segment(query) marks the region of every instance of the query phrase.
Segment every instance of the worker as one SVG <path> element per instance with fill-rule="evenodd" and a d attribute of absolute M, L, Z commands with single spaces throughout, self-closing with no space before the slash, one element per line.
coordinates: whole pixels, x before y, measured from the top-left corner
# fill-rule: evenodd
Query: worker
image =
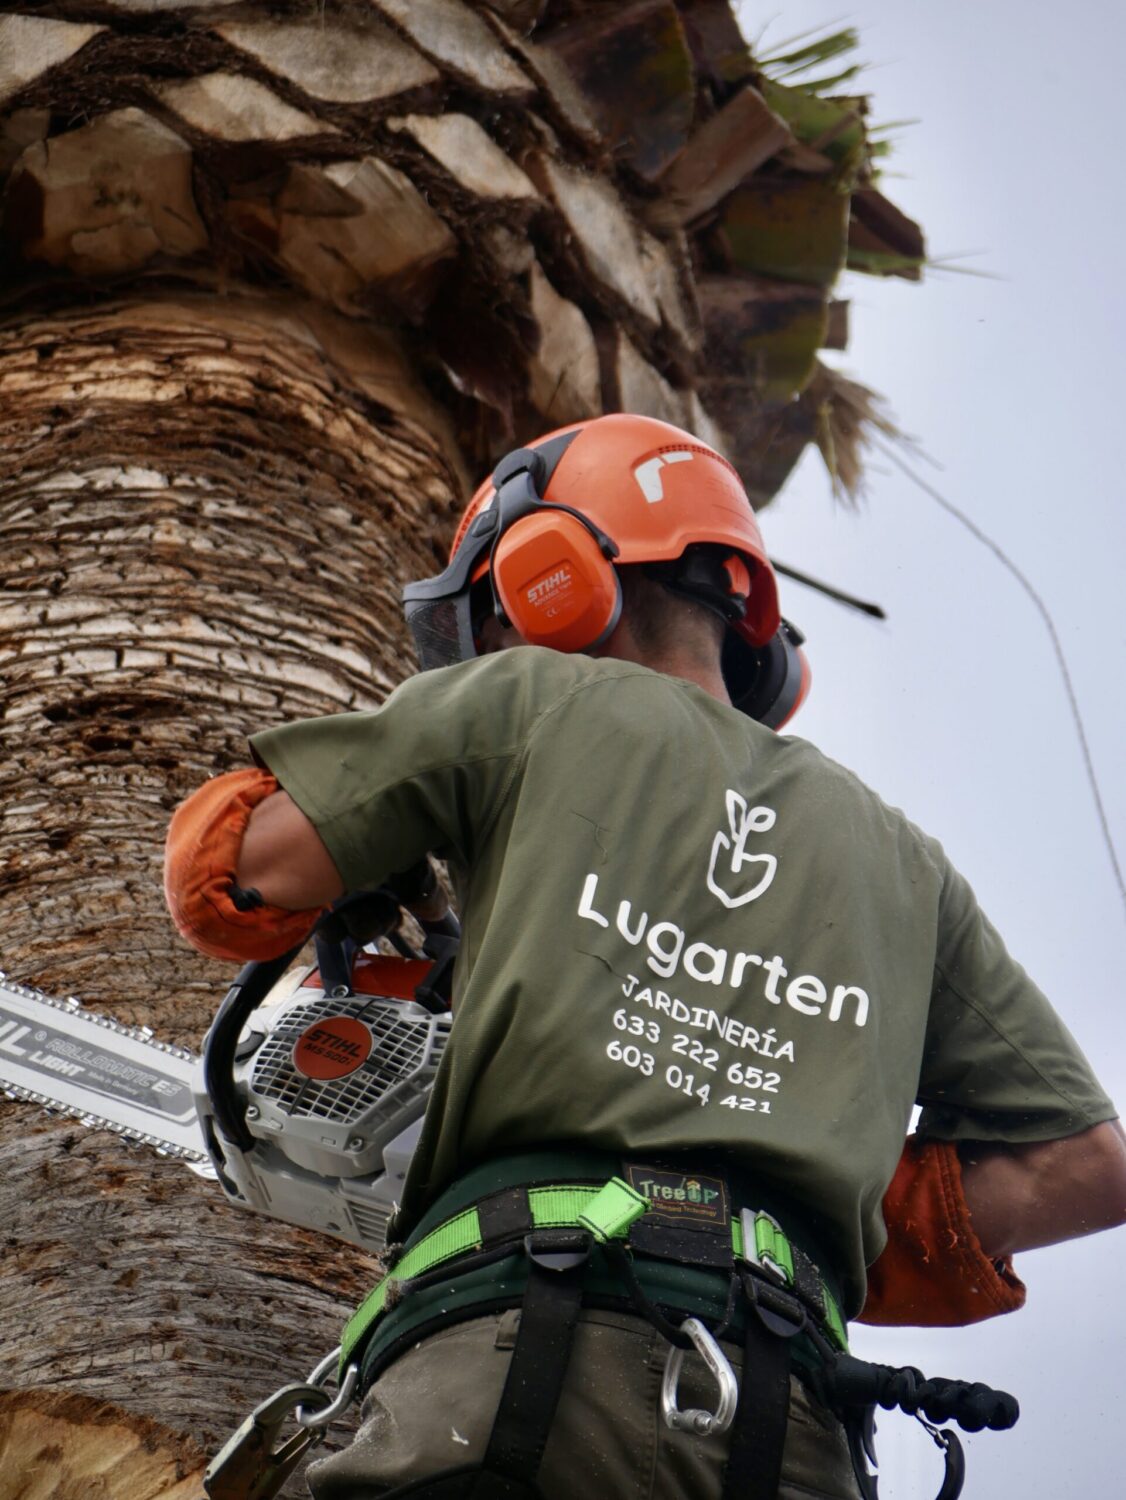
<path fill-rule="evenodd" d="M 223 958 L 274 957 L 300 941 L 329 902 L 378 884 L 431 852 L 449 862 L 462 919 L 452 1028 L 395 1221 L 387 1282 L 351 1324 L 345 1350 L 363 1369 L 364 1421 L 351 1447 L 310 1466 L 316 1500 L 392 1495 L 687 1500 L 853 1498 L 865 1487 L 854 1431 L 843 1425 L 817 1369 L 845 1344 L 847 1320 L 965 1323 L 1021 1305 L 1012 1253 L 1126 1222 L 1126 1147 L 1114 1108 L 1058 1016 L 1006 950 L 938 844 L 807 742 L 778 733 L 809 687 L 799 634 L 780 617 L 775 577 L 734 468 L 691 433 L 624 413 L 574 425 L 508 455 L 471 501 L 443 575 L 408 587 L 405 605 L 423 668 L 376 709 L 270 729 L 251 740 L 255 767 L 210 781 L 175 815 L 165 881 L 177 926 L 196 945 Z"/>

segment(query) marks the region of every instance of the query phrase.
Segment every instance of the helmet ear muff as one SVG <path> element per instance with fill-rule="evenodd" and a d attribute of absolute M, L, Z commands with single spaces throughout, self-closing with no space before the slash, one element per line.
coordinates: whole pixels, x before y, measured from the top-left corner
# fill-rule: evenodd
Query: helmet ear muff
<path fill-rule="evenodd" d="M 508 621 L 526 642 L 565 652 L 581 652 L 598 646 L 611 634 L 621 614 L 621 582 L 599 539 L 575 514 L 553 508 L 530 513 L 515 521 L 497 540 L 491 558 L 491 575 L 495 597 Z"/>
<path fill-rule="evenodd" d="M 803 637 L 795 627 L 783 618 L 777 631 L 765 645 L 753 647 L 737 629 L 728 630 L 723 648 L 722 671 L 733 706 L 769 728 L 780 729 L 795 715 L 808 694 L 811 676 L 807 659 L 801 649 Z"/>

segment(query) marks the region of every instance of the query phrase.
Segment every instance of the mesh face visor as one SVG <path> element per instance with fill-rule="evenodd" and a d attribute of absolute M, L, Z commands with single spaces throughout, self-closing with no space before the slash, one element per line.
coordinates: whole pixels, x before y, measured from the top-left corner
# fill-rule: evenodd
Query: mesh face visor
<path fill-rule="evenodd" d="M 476 517 L 448 568 L 437 577 L 407 584 L 403 592 L 404 613 L 416 646 L 421 670 L 425 671 L 472 659 L 478 654 L 474 635 L 471 605 L 473 574 L 490 545 L 497 526 L 497 514 L 489 509 Z"/>
<path fill-rule="evenodd" d="M 455 664 L 476 655 L 469 611 L 469 600 L 467 592 L 459 596 L 428 601 L 405 601 L 406 618 L 414 640 L 421 671 Z"/>

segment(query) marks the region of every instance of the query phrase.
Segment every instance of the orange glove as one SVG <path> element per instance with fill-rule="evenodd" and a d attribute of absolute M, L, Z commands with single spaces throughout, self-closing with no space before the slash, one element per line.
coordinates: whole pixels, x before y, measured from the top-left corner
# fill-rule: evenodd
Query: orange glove
<path fill-rule="evenodd" d="M 886 1247 L 868 1271 L 868 1295 L 858 1321 L 878 1325 L 955 1326 L 973 1323 L 1024 1306 L 1025 1286 L 1013 1272 L 1011 1258 L 995 1261 L 985 1255 L 974 1231 L 962 1189 L 961 1170 L 955 1143 L 909 1137 L 882 1205 L 889 1238 Z"/>
<path fill-rule="evenodd" d="M 240 910 L 232 899 L 241 844 L 253 807 L 278 790 L 278 783 L 270 773 L 252 768 L 214 777 L 197 790 L 175 812 L 167 835 L 164 871 L 165 897 L 175 925 L 188 942 L 212 957 L 240 961 L 277 957 L 304 940 L 321 911 L 317 908 L 294 912 L 262 904 Z"/>

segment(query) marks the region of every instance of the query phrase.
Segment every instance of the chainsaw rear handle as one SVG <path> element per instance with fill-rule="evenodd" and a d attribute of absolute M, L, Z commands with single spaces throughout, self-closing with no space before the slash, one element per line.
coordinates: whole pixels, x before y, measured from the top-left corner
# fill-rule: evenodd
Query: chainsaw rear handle
<path fill-rule="evenodd" d="M 240 1100 L 234 1087 L 233 1070 L 238 1040 L 245 1024 L 304 946 L 302 942 L 276 958 L 249 962 L 239 972 L 223 1001 L 204 1040 L 202 1059 L 204 1083 L 219 1131 L 228 1142 L 245 1152 L 253 1148 L 255 1141 L 246 1124 L 246 1103 Z"/>

